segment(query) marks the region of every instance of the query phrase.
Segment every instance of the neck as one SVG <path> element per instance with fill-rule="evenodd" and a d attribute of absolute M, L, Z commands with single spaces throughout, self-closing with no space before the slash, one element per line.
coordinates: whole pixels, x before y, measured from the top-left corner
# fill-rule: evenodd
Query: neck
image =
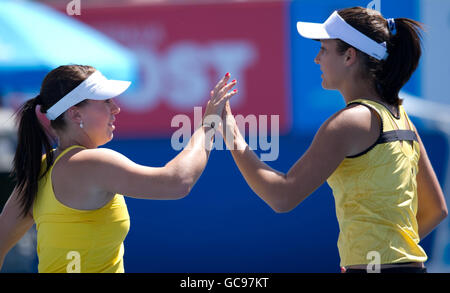
<path fill-rule="evenodd" d="M 74 146 L 72 145 L 77 145 L 85 147 L 89 149 L 98 147 L 94 145 L 93 146 L 92 142 L 81 139 L 74 138 L 62 136 L 58 136 L 58 146 L 57 150 L 61 152 L 69 147 Z"/>
<path fill-rule="evenodd" d="M 376 91 L 367 81 L 359 80 L 352 80 L 342 86 L 339 90 L 343 96 L 346 103 L 347 104 L 352 101 L 358 99 L 366 99 L 371 100 L 382 103 L 382 99 L 380 95 Z"/>

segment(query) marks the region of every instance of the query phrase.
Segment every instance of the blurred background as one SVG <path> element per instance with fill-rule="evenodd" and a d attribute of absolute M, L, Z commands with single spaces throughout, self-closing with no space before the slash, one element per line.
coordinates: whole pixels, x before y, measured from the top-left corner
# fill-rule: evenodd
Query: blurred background
<path fill-rule="evenodd" d="M 345 105 L 339 92 L 322 90 L 319 66 L 313 62 L 321 44 L 299 37 L 296 31 L 296 21 L 323 22 L 334 10 L 354 6 L 370 7 L 381 11 L 385 17 L 409 17 L 425 23 L 424 50 L 419 68 L 404 89 L 405 107 L 420 133 L 445 194 L 450 193 L 449 154 L 450 120 L 450 57 L 450 0 L 400 0 L 396 1 L 340 0 L 259 1 L 189 0 L 72 0 L 20 1 L 0 0 L 0 208 L 5 203 L 13 187 L 9 174 L 16 141 L 12 114 L 22 102 L 37 95 L 43 78 L 51 69 L 64 64 L 89 64 L 102 71 L 107 78 L 130 80 L 133 86 L 117 99 L 122 110 L 116 121 L 115 139 L 104 146 L 120 152 L 137 163 L 153 166 L 163 166 L 179 152 L 171 147 L 171 136 L 179 127 L 171 127 L 171 119 L 179 113 L 193 118 L 195 106 L 205 106 L 210 88 L 228 71 L 238 82 L 239 94 L 231 100 L 234 115 L 279 115 L 279 152 L 276 160 L 266 163 L 286 173 L 308 147 L 316 131 L 327 118 Z M 333 195 L 325 183 L 289 214 L 276 214 L 250 190 L 236 167 L 229 152 L 216 150 L 211 155 L 206 169 L 188 197 L 177 201 L 149 201 L 126 198 L 131 220 L 131 229 L 125 241 L 125 272 L 340 272 L 337 246 L 338 230 Z M 429 257 L 428 270 L 434 272 L 450 272 L 450 223 L 446 219 L 436 230 L 421 242 Z M 36 234 L 34 227 L 7 255 L 2 272 L 37 272 Z"/>

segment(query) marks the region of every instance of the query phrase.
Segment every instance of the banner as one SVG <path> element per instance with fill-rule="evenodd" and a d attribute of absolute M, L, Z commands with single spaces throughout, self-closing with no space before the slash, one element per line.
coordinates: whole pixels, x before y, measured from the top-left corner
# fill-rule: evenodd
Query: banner
<path fill-rule="evenodd" d="M 250 115 L 279 115 L 279 129 L 282 134 L 290 130 L 289 90 L 287 63 L 287 4 L 279 2 L 272 3 L 238 3 L 166 5 L 155 4 L 139 5 L 128 4 L 123 6 L 109 7 L 81 6 L 81 15 L 73 16 L 104 33 L 134 51 L 138 57 L 140 69 L 139 80 L 133 82 L 132 87 L 118 99 L 121 110 L 116 123 L 116 134 L 128 137 L 170 136 L 177 129 L 170 126 L 172 118 L 179 114 L 186 114 L 193 121 L 194 107 L 202 106 L 204 111 L 212 87 L 229 71 L 232 79 L 236 79 L 238 92 L 231 100 L 233 114 Z"/>

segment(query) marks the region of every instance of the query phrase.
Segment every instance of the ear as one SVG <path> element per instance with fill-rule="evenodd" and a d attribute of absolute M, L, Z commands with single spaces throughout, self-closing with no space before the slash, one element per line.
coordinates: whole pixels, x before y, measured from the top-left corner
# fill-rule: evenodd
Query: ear
<path fill-rule="evenodd" d="M 69 108 L 66 113 L 66 117 L 71 121 L 75 122 L 76 124 L 80 124 L 82 120 L 82 116 L 78 107 L 74 106 L 73 106 Z"/>
<path fill-rule="evenodd" d="M 351 47 L 349 48 L 348 48 L 344 54 L 344 64 L 347 66 L 351 66 L 357 62 L 357 53 L 355 48 Z"/>

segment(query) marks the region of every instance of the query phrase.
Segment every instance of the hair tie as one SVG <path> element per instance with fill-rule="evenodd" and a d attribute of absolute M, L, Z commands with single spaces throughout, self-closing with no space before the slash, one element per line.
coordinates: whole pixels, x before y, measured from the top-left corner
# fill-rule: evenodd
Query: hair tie
<path fill-rule="evenodd" d="M 387 20 L 388 28 L 390 31 L 392 35 L 396 35 L 397 32 L 395 20 L 394 18 L 390 18 L 388 19 Z"/>

